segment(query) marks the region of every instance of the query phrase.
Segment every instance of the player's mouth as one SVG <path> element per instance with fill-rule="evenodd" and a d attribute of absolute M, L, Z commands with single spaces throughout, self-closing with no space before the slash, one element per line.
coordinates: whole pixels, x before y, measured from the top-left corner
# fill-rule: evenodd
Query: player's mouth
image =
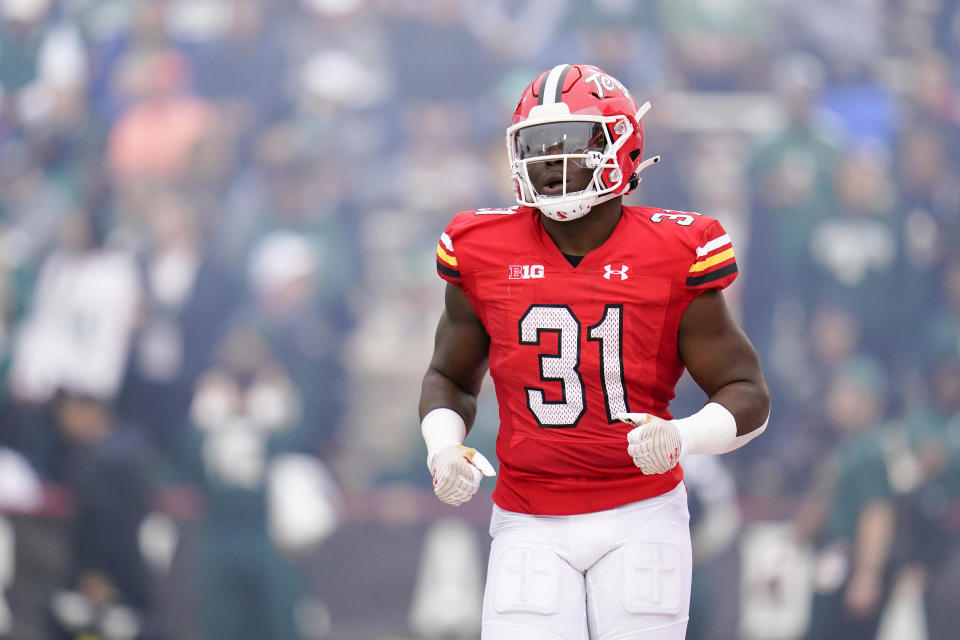
<path fill-rule="evenodd" d="M 564 189 L 564 182 L 560 176 L 547 178 L 540 187 L 539 190 L 542 195 L 546 195 L 553 196 L 562 194 Z"/>
<path fill-rule="evenodd" d="M 541 195 L 550 196 L 564 195 L 564 181 L 559 177 L 545 180 L 537 190 Z M 565 193 L 568 195 L 580 192 L 587 188 L 590 179 L 581 179 L 577 176 L 567 180 Z"/>

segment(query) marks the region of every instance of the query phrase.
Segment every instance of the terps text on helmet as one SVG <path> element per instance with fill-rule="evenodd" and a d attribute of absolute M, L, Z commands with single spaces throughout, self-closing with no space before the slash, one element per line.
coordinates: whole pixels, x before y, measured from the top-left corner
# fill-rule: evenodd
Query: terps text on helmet
<path fill-rule="evenodd" d="M 605 91 L 613 91 L 618 88 L 625 95 L 629 95 L 629 92 L 621 82 L 614 78 L 599 71 L 595 71 L 583 79 L 584 83 L 592 83 L 595 85 L 598 97 L 602 99 L 605 97 Z"/>

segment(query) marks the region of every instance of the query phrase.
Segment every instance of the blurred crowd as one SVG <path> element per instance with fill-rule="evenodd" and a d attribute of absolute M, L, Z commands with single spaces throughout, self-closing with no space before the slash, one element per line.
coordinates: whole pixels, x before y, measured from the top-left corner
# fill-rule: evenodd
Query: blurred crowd
<path fill-rule="evenodd" d="M 304 589 L 295 558 L 330 531 L 336 494 L 402 484 L 428 486 L 414 407 L 443 293 L 432 267 L 436 237 L 456 211 L 513 204 L 502 137 L 521 89 L 540 71 L 560 62 L 596 63 L 651 103 L 645 154 L 664 156 L 627 203 L 697 211 L 720 219 L 734 239 L 742 275 L 727 296 L 763 359 L 773 394 L 773 419 L 765 437 L 722 461 L 745 516 L 788 518 L 819 555 L 810 637 L 871 637 L 894 579 L 909 569 L 925 586 L 930 638 L 946 638 L 956 626 L 960 573 L 960 178 L 960 6 L 950 0 L 482 0 L 0 0 L 0 445 L 0 501 L 7 512 L 41 509 L 52 487 L 67 488 L 70 559 L 49 614 L 59 637 L 164 637 L 165 622 L 154 617 L 139 536 L 159 485 L 195 486 L 204 498 L 205 550 L 198 577 L 210 597 L 200 616 L 206 638 L 294 638 L 291 596 Z M 470 438 L 481 447 L 495 438 L 496 412 L 487 406 Z M 687 380 L 674 406 L 677 414 L 703 400 Z M 282 505 L 287 485 L 304 491 L 300 505 Z"/>

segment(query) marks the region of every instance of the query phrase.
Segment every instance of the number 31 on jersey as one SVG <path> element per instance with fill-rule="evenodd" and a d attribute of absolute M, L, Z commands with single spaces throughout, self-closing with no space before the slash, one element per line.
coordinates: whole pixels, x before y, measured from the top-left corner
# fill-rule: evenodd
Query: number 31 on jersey
<path fill-rule="evenodd" d="M 543 380 L 555 380 L 562 383 L 562 401 L 546 401 L 543 388 L 525 387 L 528 407 L 542 428 L 575 428 L 586 410 L 587 401 L 580 369 L 581 363 L 581 322 L 567 305 L 531 305 L 519 321 L 519 342 L 524 345 L 540 345 L 543 332 L 558 333 L 558 353 L 540 356 L 540 375 Z M 605 306 L 603 316 L 599 322 L 587 328 L 587 341 L 598 343 L 601 378 L 608 421 L 612 423 L 618 413 L 629 412 L 623 374 L 622 341 L 623 305 L 610 304 Z"/>

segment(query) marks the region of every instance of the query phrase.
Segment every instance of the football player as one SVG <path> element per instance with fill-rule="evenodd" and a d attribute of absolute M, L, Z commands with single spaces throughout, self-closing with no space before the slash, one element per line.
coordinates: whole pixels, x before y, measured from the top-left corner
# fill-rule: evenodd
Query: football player
<path fill-rule="evenodd" d="M 453 507 L 470 499 L 494 469 L 482 454 L 462 444 L 476 414 L 476 398 L 488 368 L 496 388 L 500 422 L 496 450 L 499 467 L 491 526 L 492 543 L 483 605 L 482 640 L 683 639 L 689 608 L 691 569 L 689 518 L 680 462 L 688 454 L 722 454 L 744 445 L 765 429 L 769 414 L 769 395 L 754 348 L 730 315 L 721 292 L 738 274 L 731 239 L 718 221 L 697 213 L 624 205 L 621 198 L 638 185 L 640 171 L 659 158 L 643 159 L 642 117 L 650 103 L 638 106 L 623 84 L 593 65 L 561 64 L 540 74 L 523 92 L 505 139 L 519 206 L 458 213 L 439 237 L 436 268 L 447 284 L 433 355 L 422 384 L 420 417 L 435 494 Z M 696 414 L 676 420 L 667 409 L 684 367 L 709 398 Z"/>

